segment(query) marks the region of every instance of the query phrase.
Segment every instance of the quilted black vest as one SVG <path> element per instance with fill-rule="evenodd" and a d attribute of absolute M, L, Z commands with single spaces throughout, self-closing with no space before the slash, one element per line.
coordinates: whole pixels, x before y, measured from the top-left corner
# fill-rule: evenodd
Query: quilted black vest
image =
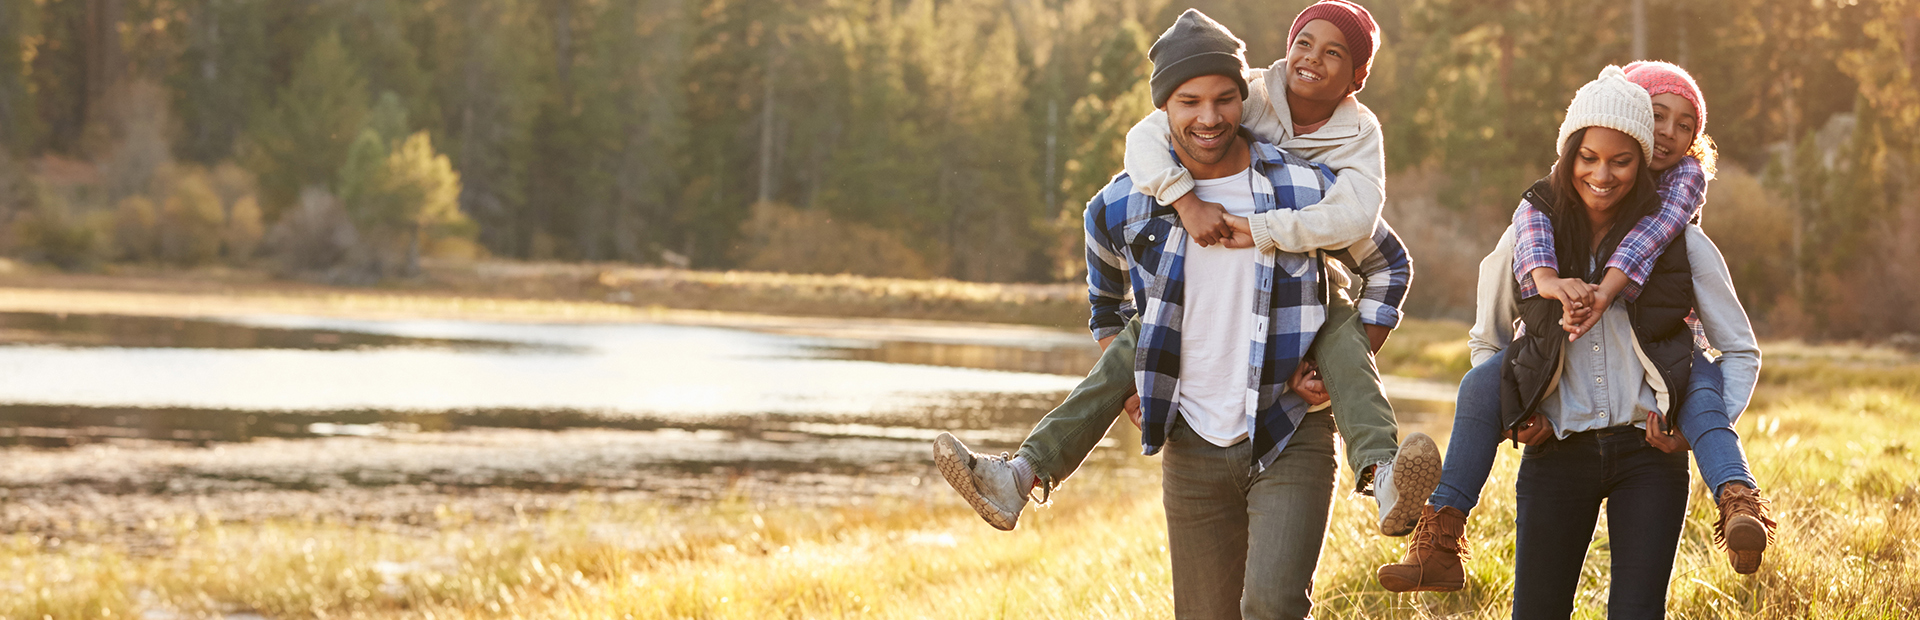
<path fill-rule="evenodd" d="M 1663 250 L 1637 300 L 1626 304 L 1636 339 L 1666 385 L 1669 399 L 1663 418 L 1670 432 L 1686 395 L 1692 368 L 1693 338 L 1686 320 L 1694 306 L 1694 291 L 1685 231 Z M 1502 428 L 1514 429 L 1529 416 L 1538 412 L 1555 384 L 1568 336 L 1559 324 L 1563 311 L 1559 301 L 1536 297 L 1519 301 L 1519 313 L 1524 329 L 1506 350 L 1502 371 Z M 1544 178 L 1524 193 L 1524 199 L 1539 207 L 1552 195 Z M 1617 226 L 1602 243 L 1598 256 L 1610 256 L 1629 228 Z"/>

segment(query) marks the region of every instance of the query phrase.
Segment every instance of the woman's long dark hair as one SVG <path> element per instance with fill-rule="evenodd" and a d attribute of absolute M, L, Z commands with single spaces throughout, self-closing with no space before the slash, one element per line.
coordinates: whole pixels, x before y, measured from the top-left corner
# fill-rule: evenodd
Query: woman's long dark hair
<path fill-rule="evenodd" d="M 1610 256 L 1622 237 L 1642 218 L 1656 211 L 1659 205 L 1656 183 L 1644 151 L 1638 159 L 1636 176 L 1633 186 L 1619 207 L 1620 213 L 1597 251 L 1593 249 L 1591 223 L 1585 212 L 1584 200 L 1577 191 L 1573 174 L 1580 148 L 1588 128 L 1581 128 L 1570 135 L 1550 178 L 1552 196 L 1544 211 L 1551 221 L 1555 234 L 1555 249 L 1561 277 L 1576 277 L 1594 283 L 1599 282 L 1605 271 L 1604 263 L 1596 264 L 1593 258 Z"/>

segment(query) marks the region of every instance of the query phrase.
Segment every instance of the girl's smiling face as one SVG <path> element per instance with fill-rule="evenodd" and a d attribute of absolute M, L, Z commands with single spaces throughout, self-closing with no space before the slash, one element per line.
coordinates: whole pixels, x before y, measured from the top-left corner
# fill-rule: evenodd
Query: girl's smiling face
<path fill-rule="evenodd" d="M 1327 20 L 1312 20 L 1303 26 L 1290 45 L 1286 61 L 1287 74 L 1285 78 L 1288 90 L 1295 96 L 1318 102 L 1338 102 L 1354 90 L 1357 79 L 1354 71 L 1353 56 L 1343 33 Z"/>
<path fill-rule="evenodd" d="M 1688 153 L 1697 135 L 1698 115 L 1695 106 L 1683 96 L 1671 93 L 1663 93 L 1652 97 L 1652 106 L 1654 114 L 1654 149 L 1649 158 L 1649 167 L 1656 171 L 1664 171 L 1673 167 Z"/>

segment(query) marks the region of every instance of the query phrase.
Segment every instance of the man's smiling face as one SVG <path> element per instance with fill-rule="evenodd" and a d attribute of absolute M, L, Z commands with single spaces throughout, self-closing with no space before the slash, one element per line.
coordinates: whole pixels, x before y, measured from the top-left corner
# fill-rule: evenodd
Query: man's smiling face
<path fill-rule="evenodd" d="M 1165 106 L 1174 144 L 1190 168 L 1195 164 L 1205 166 L 1222 163 L 1236 143 L 1237 131 L 1242 118 L 1243 104 L 1239 83 L 1225 75 L 1206 75 L 1191 79 L 1177 87 Z"/>

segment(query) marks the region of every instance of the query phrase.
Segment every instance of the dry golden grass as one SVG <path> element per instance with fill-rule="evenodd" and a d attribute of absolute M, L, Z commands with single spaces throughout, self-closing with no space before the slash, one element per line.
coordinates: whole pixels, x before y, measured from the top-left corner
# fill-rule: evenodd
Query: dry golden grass
<path fill-rule="evenodd" d="M 380 618 L 602 618 L 1027 617 L 1163 618 L 1171 611 L 1156 463 L 1132 456 L 1092 469 L 1063 490 L 1052 508 L 1032 509 L 1017 532 L 989 529 L 933 477 L 918 497 L 879 498 L 855 507 L 821 510 L 760 506 L 744 498 L 701 507 L 584 499 L 579 508 L 512 523 L 481 523 L 447 511 L 425 530 L 336 522 L 223 523 L 213 519 L 147 524 L 148 532 L 168 541 L 162 553 L 141 552 L 116 542 L 62 543 L 17 536 L 0 546 L 0 619 L 121 617 L 162 609 L 192 618 L 245 610 L 273 617 Z M 1736 576 L 1709 543 L 1714 511 L 1697 484 L 1670 597 L 1671 618 L 1909 618 L 1920 612 L 1919 489 L 1920 381 L 1778 395 L 1742 418 L 1739 430 L 1783 529 L 1760 575 Z M 1405 541 L 1367 533 L 1371 502 L 1346 496 L 1337 501 L 1316 588 L 1320 616 L 1344 618 L 1505 618 L 1511 586 L 1514 451 L 1504 449 L 1482 505 L 1470 523 L 1473 579 L 1462 594 L 1393 595 L 1377 588 L 1372 568 L 1397 557 Z M 1604 527 L 1596 535 L 1576 618 L 1604 618 L 1608 535 Z"/>
<path fill-rule="evenodd" d="M 698 507 L 581 497 L 570 510 L 499 524 L 443 510 L 428 527 L 329 521 L 222 522 L 217 515 L 145 524 L 135 536 L 95 530 L 81 542 L 18 536 L 0 539 L 0 620 L 51 618 L 199 618 L 246 611 L 276 618 L 1165 618 L 1171 603 L 1156 461 L 1131 456 L 1090 470 L 1061 492 L 1054 507 L 1032 510 L 1015 533 L 994 532 L 932 476 L 919 497 L 881 497 L 840 509 L 763 506 L 748 497 Z M 1735 576 L 1708 541 L 1715 510 L 1696 487 L 1668 605 L 1673 618 L 1909 618 L 1920 614 L 1920 461 L 1920 362 L 1896 352 L 1770 344 L 1761 393 L 1737 428 L 1783 529 L 1760 575 Z M 1337 501 L 1315 589 L 1321 618 L 1495 618 L 1509 615 L 1515 451 L 1504 450 L 1471 528 L 1473 578 L 1462 594 L 1393 595 L 1373 583 L 1373 567 L 1398 558 L 1405 541 L 1370 534 L 1371 502 L 1344 496 Z M 357 292 L 73 293 L 45 292 L 54 306 L 94 294 L 100 308 L 230 311 L 573 320 L 646 320 L 647 310 L 623 304 Z M 1464 325 L 1415 321 L 1402 328 L 1382 354 L 1383 369 L 1428 377 L 1456 377 L 1465 370 Z M 1576 618 L 1604 618 L 1608 532 L 1597 531 Z M 38 303 L 19 288 L 0 297 L 15 306 Z"/>

